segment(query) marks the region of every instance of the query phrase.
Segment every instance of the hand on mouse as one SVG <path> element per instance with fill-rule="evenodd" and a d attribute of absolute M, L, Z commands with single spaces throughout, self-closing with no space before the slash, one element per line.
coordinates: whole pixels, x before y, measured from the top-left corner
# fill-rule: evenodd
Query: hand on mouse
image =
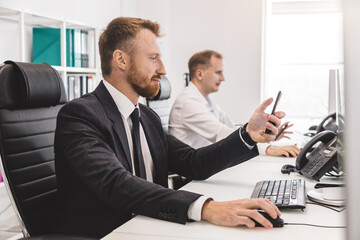
<path fill-rule="evenodd" d="M 272 223 L 273 227 L 283 227 L 284 225 L 284 220 L 279 217 L 278 217 L 275 219 L 272 218 L 269 214 L 262 210 L 258 210 L 258 212 L 262 215 L 268 220 Z M 252 219 L 255 223 L 255 227 L 265 227 L 259 223 L 253 219 Z"/>
<path fill-rule="evenodd" d="M 295 145 L 290 145 L 292 146 L 283 146 L 279 147 L 271 146 L 267 147 L 266 151 L 266 155 L 272 156 L 276 156 L 293 157 L 298 157 L 296 156 L 300 153 L 300 149 Z"/>
<path fill-rule="evenodd" d="M 262 215 L 256 210 L 260 208 L 267 212 L 274 219 L 281 215 L 279 209 L 272 203 L 266 199 L 240 199 L 242 200 L 226 201 L 227 202 L 208 201 L 203 205 L 202 214 L 202 219 L 216 225 L 227 226 L 234 226 L 245 225 L 249 228 L 255 228 L 255 222 L 250 219 L 253 219 L 262 225 L 266 228 L 272 228 L 272 224 Z"/>

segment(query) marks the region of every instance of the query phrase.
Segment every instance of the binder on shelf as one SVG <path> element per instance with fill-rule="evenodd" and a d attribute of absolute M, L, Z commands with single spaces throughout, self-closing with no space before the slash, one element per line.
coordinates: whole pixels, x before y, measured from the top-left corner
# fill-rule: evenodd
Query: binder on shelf
<path fill-rule="evenodd" d="M 81 95 L 81 79 L 78 75 L 77 77 L 75 77 L 74 85 L 73 90 L 74 88 L 74 98 L 79 98 Z"/>
<path fill-rule="evenodd" d="M 68 95 L 68 99 L 69 101 L 73 99 L 74 99 L 74 88 L 75 76 L 69 76 L 67 77 L 67 81 L 68 85 L 67 83 L 68 88 L 67 91 Z"/>
<path fill-rule="evenodd" d="M 87 76 L 85 75 L 81 75 L 83 76 L 79 76 L 80 80 L 80 84 L 81 96 L 85 95 L 87 92 Z"/>
<path fill-rule="evenodd" d="M 45 62 L 51 65 L 57 66 L 61 66 L 61 56 L 60 45 L 61 47 L 60 38 L 60 29 L 50 28 L 33 28 L 33 63 L 38 63 Z"/>
<path fill-rule="evenodd" d="M 38 63 L 45 62 L 51 65 L 60 66 L 61 64 L 61 54 L 60 49 L 61 45 L 60 38 L 60 28 L 33 28 L 33 62 Z M 66 67 L 75 67 L 74 33 L 75 29 L 66 29 Z M 77 48 L 78 53 L 77 58 L 78 58 L 77 67 L 81 67 L 81 53 L 79 53 L 81 50 L 81 45 L 80 32 L 78 38 Z M 79 33 L 81 30 L 76 29 Z"/>
<path fill-rule="evenodd" d="M 74 62 L 74 67 L 81 67 L 81 30 L 79 29 L 74 29 Z"/>
<path fill-rule="evenodd" d="M 81 97 L 82 96 L 89 92 L 93 91 L 96 87 L 96 85 L 95 76 L 91 75 L 87 75 L 75 74 L 74 75 L 70 75 L 67 77 L 68 87 L 67 91 L 68 95 L 68 99 L 69 101 L 75 98 Z"/>
<path fill-rule="evenodd" d="M 74 67 L 74 46 L 73 48 L 74 42 L 74 30 L 72 29 L 66 29 L 66 66 L 69 67 Z"/>
<path fill-rule="evenodd" d="M 89 66 L 89 59 L 88 42 L 88 32 L 85 30 L 81 30 L 81 67 L 88 68 Z"/>
<path fill-rule="evenodd" d="M 94 91 L 96 87 L 96 80 L 95 76 L 91 75 L 87 76 L 87 93 Z"/>
<path fill-rule="evenodd" d="M 95 31 L 88 31 L 88 51 L 89 61 L 88 59 L 89 67 L 91 68 L 95 67 L 95 50 L 96 46 L 95 48 L 96 43 L 95 38 Z"/>

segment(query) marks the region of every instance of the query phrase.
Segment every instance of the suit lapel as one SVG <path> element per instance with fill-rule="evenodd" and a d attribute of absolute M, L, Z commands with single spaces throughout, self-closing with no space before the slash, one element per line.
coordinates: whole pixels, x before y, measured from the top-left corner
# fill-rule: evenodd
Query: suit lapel
<path fill-rule="evenodd" d="M 97 88 L 96 87 L 95 93 L 102 104 L 106 112 L 108 117 L 114 124 L 113 123 L 113 128 L 119 139 L 120 139 L 121 145 L 126 156 L 128 170 L 129 168 L 132 173 L 132 168 L 130 151 L 124 124 L 119 111 L 113 99 L 103 83 L 102 81 Z"/>
<path fill-rule="evenodd" d="M 125 129 L 121 116 L 119 117 L 121 118 L 116 118 L 116 119 L 113 126 L 114 130 L 117 134 L 122 144 L 121 144 L 125 153 L 127 162 L 128 164 L 128 170 L 129 168 L 132 173 L 132 165 L 131 161 L 130 150 L 129 146 Z"/>

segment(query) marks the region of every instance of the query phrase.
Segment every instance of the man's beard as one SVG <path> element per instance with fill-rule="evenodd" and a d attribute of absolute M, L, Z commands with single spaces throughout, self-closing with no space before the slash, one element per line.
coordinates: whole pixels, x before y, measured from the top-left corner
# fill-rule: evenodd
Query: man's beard
<path fill-rule="evenodd" d="M 154 84 L 151 79 L 156 78 L 160 79 L 162 77 L 159 75 L 155 75 L 150 78 L 150 79 L 147 77 L 141 74 L 135 64 L 131 64 L 127 80 L 128 82 L 135 91 L 138 94 L 143 97 L 145 97 L 149 98 L 157 95 L 158 92 L 160 88 L 159 84 Z"/>

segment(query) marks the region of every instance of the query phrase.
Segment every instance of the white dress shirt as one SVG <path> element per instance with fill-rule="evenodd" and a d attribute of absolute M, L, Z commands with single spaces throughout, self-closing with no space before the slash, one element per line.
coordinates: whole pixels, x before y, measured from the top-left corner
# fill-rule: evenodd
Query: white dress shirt
<path fill-rule="evenodd" d="M 171 110 L 169 122 L 169 133 L 185 143 L 195 148 L 198 148 L 206 146 L 216 142 L 226 137 L 236 130 L 237 128 L 234 123 L 222 109 L 216 104 L 211 101 L 210 98 L 205 98 L 194 84 L 190 82 L 188 86 L 183 91 L 176 99 Z M 258 147 L 259 153 L 265 155 L 266 148 L 270 145 L 258 143 Z"/>
<path fill-rule="evenodd" d="M 132 163 L 132 169 L 134 169 L 133 150 L 133 144 L 131 131 L 132 129 L 132 121 L 130 115 L 138 106 L 134 106 L 132 102 L 128 98 L 109 83 L 107 81 L 103 80 L 105 86 L 109 92 L 115 103 L 121 115 L 124 125 L 125 129 L 130 150 L 131 157 Z M 146 138 L 144 131 L 140 122 L 140 138 L 141 148 L 143 155 L 147 181 L 153 182 L 154 167 L 152 158 Z M 190 205 L 188 212 L 188 218 L 197 221 L 201 221 L 201 213 L 204 202 L 209 198 L 202 196 L 195 201 Z M 133 175 L 135 175 L 135 171 L 133 171 Z"/>

